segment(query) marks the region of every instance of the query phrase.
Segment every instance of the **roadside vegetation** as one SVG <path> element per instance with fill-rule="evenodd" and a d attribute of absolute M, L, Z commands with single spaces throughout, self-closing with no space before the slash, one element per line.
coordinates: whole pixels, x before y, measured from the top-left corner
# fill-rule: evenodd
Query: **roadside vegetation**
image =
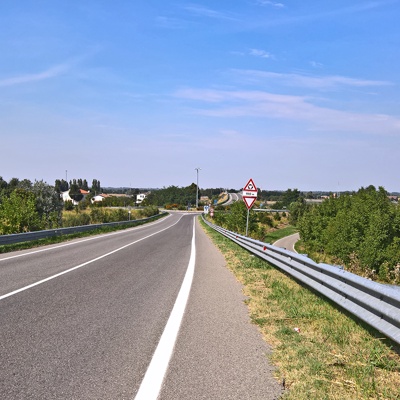
<path fill-rule="evenodd" d="M 33 241 L 4 246 L 0 246 L 0 253 L 63 241 L 96 233 L 102 233 L 134 226 L 143 223 L 139 221 L 149 217 L 160 215 L 158 207 L 152 206 L 138 208 L 131 206 L 136 203 L 133 197 L 107 197 L 104 202 L 92 204 L 90 200 L 90 194 L 87 199 L 82 199 L 79 190 L 81 188 L 92 190 L 93 194 L 101 190 L 99 181 L 93 180 L 92 187 L 88 189 L 86 180 L 72 180 L 69 185 L 64 181 L 57 181 L 54 187 L 42 181 L 37 181 L 21 180 L 14 178 L 7 182 L 0 177 L 0 235 L 15 234 L 50 229 L 64 228 L 85 225 L 99 224 L 132 220 L 132 223 L 127 226 L 97 228 L 89 232 L 71 234 Z M 71 201 L 62 202 L 60 192 L 71 188 L 70 193 L 73 199 L 80 200 L 77 205 L 73 205 Z"/>
<path fill-rule="evenodd" d="M 136 200 L 132 197 L 106 197 L 103 202 L 91 204 L 90 197 L 101 190 L 100 182 L 94 179 L 90 189 L 85 179 L 73 180 L 69 183 L 57 180 L 54 187 L 42 181 L 21 180 L 14 178 L 7 182 L 0 177 L 0 235 L 11 234 L 84 225 L 123 221 L 144 218 L 159 214 L 159 209 L 154 206 L 142 208 L 134 207 Z M 70 197 L 79 202 L 76 206 L 70 201 L 63 202 L 61 198 L 61 192 L 70 189 Z M 90 194 L 84 199 L 79 189 L 87 190 Z"/>
<path fill-rule="evenodd" d="M 252 323 L 257 325 L 266 342 L 270 344 L 273 350 L 271 361 L 276 367 L 276 378 L 285 388 L 284 399 L 308 400 L 313 399 L 351 400 L 358 399 L 400 399 L 400 356 L 393 344 L 376 332 L 335 307 L 330 302 L 305 288 L 291 278 L 203 224 L 205 230 L 225 257 L 228 267 L 242 284 Z M 281 236 L 275 227 L 263 233 L 263 241 L 272 242 Z M 252 224 L 252 233 L 260 234 L 260 223 L 253 215 Z M 230 228 L 234 228 L 227 213 L 222 219 Z M 238 204 L 236 213 L 242 208 Z"/>
<path fill-rule="evenodd" d="M 400 284 L 400 208 L 398 204 L 391 202 L 386 191 L 381 187 L 377 190 L 373 185 L 353 193 L 336 197 L 332 196 L 318 205 L 308 205 L 301 199 L 291 205 L 291 216 L 300 233 L 301 241 L 301 251 L 306 253 L 317 262 L 325 262 L 344 266 L 346 270 L 377 281 L 395 284 Z"/>
<path fill-rule="evenodd" d="M 284 228 L 285 228 L 283 237 L 296 232 L 297 230 L 294 226 L 290 225 L 289 215 L 285 212 L 274 212 L 262 211 L 256 212 L 252 209 L 249 215 L 248 236 L 264 242 L 271 241 L 275 241 L 279 239 L 282 232 L 274 236 L 274 232 L 278 232 Z M 238 201 L 229 206 L 219 206 L 215 208 L 214 218 L 212 218 L 212 222 L 224 228 L 243 235 L 246 233 L 247 217 L 247 208 L 243 201 Z"/>
<path fill-rule="evenodd" d="M 195 208 L 196 204 L 196 197 L 198 194 L 197 202 L 199 210 L 203 210 L 203 206 L 210 203 L 214 205 L 214 202 L 220 203 L 227 200 L 228 197 L 223 188 L 205 189 L 197 190 L 197 185 L 194 183 L 186 187 L 170 186 L 165 188 L 154 190 L 147 196 L 142 205 L 151 205 L 166 208 L 164 209 L 186 210 Z M 202 197 L 206 199 L 205 202 L 201 201 Z"/>

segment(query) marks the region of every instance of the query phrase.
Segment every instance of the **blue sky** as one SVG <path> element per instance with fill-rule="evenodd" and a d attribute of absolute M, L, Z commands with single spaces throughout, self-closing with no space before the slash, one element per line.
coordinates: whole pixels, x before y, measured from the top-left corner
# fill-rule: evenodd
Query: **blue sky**
<path fill-rule="evenodd" d="M 262 190 L 356 190 L 369 185 L 382 186 L 389 191 L 400 191 L 399 167 L 400 163 L 400 24 L 400 0 L 305 1 L 227 0 L 172 1 L 164 0 L 107 1 L 93 0 L 44 1 L 6 0 L 0 3 L 0 174 L 7 181 L 13 177 L 44 180 L 51 184 L 57 179 L 73 178 L 98 179 L 103 186 L 161 187 L 173 185 L 187 186 L 196 181 L 195 168 L 199 167 L 199 186 L 206 187 L 242 188 L 251 177 Z"/>

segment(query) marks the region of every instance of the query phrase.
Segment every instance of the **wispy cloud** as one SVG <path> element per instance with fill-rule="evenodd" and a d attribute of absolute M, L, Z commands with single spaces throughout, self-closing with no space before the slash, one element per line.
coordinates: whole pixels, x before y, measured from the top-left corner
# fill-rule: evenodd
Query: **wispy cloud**
<path fill-rule="evenodd" d="M 230 14 L 226 12 L 219 11 L 199 5 L 195 4 L 191 4 L 184 7 L 184 9 L 194 15 L 201 17 L 205 17 L 215 19 L 232 20 L 238 20 Z"/>
<path fill-rule="evenodd" d="M 160 16 L 156 17 L 155 22 L 158 27 L 164 28 L 175 29 L 179 29 L 187 27 L 187 23 L 186 22 L 179 19 L 163 16 Z"/>
<path fill-rule="evenodd" d="M 268 81 L 272 81 L 289 86 L 307 87 L 317 89 L 323 89 L 332 88 L 340 86 L 359 87 L 365 87 L 388 86 L 393 84 L 388 81 L 359 79 L 343 76 L 333 75 L 335 76 L 316 76 L 293 73 L 279 73 L 267 71 L 253 70 L 231 70 L 242 78 L 246 78 L 250 81 L 255 82 Z"/>
<path fill-rule="evenodd" d="M 277 8 L 283 8 L 286 6 L 282 3 L 273 1 L 265 0 L 258 0 L 258 2 L 257 3 L 263 6 L 271 6 Z"/>
<path fill-rule="evenodd" d="M 227 91 L 207 89 L 182 89 L 175 94 L 178 97 L 194 101 L 197 106 L 195 110 L 197 114 L 214 117 L 232 118 L 239 117 L 251 117 L 277 119 L 288 121 L 301 121 L 308 124 L 309 130 L 338 132 L 345 131 L 365 134 L 366 133 L 380 135 L 385 134 L 400 135 L 400 119 L 389 115 L 360 113 L 350 112 L 323 107 L 313 104 L 313 99 L 305 96 L 281 95 L 259 91 Z M 199 107 L 199 102 L 205 104 Z"/>
<path fill-rule="evenodd" d="M 324 5 L 320 9 L 307 14 L 289 15 L 279 17 L 267 20 L 263 19 L 259 22 L 254 22 L 251 27 L 262 28 L 285 25 L 311 23 L 312 21 L 324 19 L 336 18 L 340 16 L 356 14 L 370 11 L 379 8 L 385 7 L 391 4 L 399 2 L 396 0 L 387 0 L 385 1 L 370 1 L 362 3 L 363 4 L 350 5 L 338 8 L 333 5 Z M 268 2 L 264 2 L 260 0 L 258 4 L 264 5 L 268 5 Z M 280 2 L 275 4 L 281 4 Z"/>
<path fill-rule="evenodd" d="M 70 69 L 70 66 L 66 64 L 62 64 L 48 69 L 44 71 L 38 73 L 32 74 L 26 74 L 12 77 L 0 80 L 0 87 L 19 85 L 21 84 L 41 81 L 49 79 L 54 78 L 63 74 Z"/>
<path fill-rule="evenodd" d="M 323 64 L 315 61 L 310 61 L 310 65 L 314 68 L 322 68 L 323 66 Z"/>
<path fill-rule="evenodd" d="M 250 55 L 262 58 L 266 58 L 273 59 L 275 58 L 272 54 L 264 50 L 256 49 L 250 49 L 249 53 Z"/>

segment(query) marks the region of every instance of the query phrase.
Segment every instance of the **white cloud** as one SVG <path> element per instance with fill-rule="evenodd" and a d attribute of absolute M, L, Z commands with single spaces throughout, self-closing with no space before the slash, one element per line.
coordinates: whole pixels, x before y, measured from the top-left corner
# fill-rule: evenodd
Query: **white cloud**
<path fill-rule="evenodd" d="M 293 73 L 279 73 L 267 71 L 253 70 L 233 70 L 234 73 L 238 74 L 241 78 L 246 77 L 252 81 L 271 80 L 285 85 L 321 89 L 331 88 L 339 86 L 362 87 L 371 87 L 392 85 L 392 83 L 388 81 L 372 80 L 353 78 L 335 75 L 331 76 L 319 76 L 305 75 Z"/>
<path fill-rule="evenodd" d="M 315 61 L 310 61 L 310 65 L 314 68 L 322 68 L 323 66 L 323 64 Z"/>
<path fill-rule="evenodd" d="M 258 4 L 262 5 L 263 6 L 272 6 L 276 8 L 283 8 L 286 6 L 282 3 L 276 2 L 275 1 L 263 0 L 258 0 Z"/>
<path fill-rule="evenodd" d="M 195 113 L 206 116 L 230 118 L 243 117 L 252 117 L 283 120 L 292 122 L 299 121 L 306 123 L 309 131 L 330 131 L 334 132 L 343 131 L 366 134 L 387 135 L 400 135 L 400 119 L 389 115 L 379 114 L 366 114 L 331 109 L 313 104 L 312 99 L 304 96 L 282 95 L 259 91 L 233 91 L 190 89 L 185 89 L 176 93 L 177 97 L 203 102 L 206 106 L 196 108 Z"/>
<path fill-rule="evenodd" d="M 48 69 L 42 72 L 34 74 L 26 74 L 0 80 L 0 87 L 11 86 L 27 83 L 41 81 L 53 78 L 63 74 L 70 68 L 69 65 L 63 64 L 65 65 L 59 65 Z"/>
<path fill-rule="evenodd" d="M 235 20 L 237 19 L 226 13 L 207 8 L 200 5 L 193 4 L 191 5 L 185 6 L 184 9 L 197 16 L 211 18 L 216 19 L 231 20 Z"/>
<path fill-rule="evenodd" d="M 256 49 L 250 49 L 249 53 L 253 56 L 264 58 L 274 59 L 275 57 L 270 53 L 264 50 Z"/>

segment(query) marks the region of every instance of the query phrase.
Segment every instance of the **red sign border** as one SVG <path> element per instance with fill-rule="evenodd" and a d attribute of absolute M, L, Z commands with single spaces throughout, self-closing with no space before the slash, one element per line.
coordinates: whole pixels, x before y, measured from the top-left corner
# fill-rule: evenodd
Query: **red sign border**
<path fill-rule="evenodd" d="M 244 202 L 247 208 L 250 210 L 254 204 L 257 199 L 257 197 L 247 196 L 242 196 Z M 248 205 L 246 200 L 244 199 L 250 199 L 252 200 L 251 204 Z"/>
<path fill-rule="evenodd" d="M 243 200 L 245 204 L 249 211 L 251 209 L 257 199 L 258 190 L 252 178 L 250 178 L 246 185 L 244 187 L 242 193 L 249 192 L 257 194 L 254 196 L 244 196 L 242 195 Z M 254 189 L 247 189 L 247 188 L 250 183 L 253 185 Z M 251 202 L 247 203 L 247 199 L 251 200 Z"/>
<path fill-rule="evenodd" d="M 251 177 L 245 186 L 244 185 L 243 191 L 258 192 L 258 190 L 252 178 Z M 254 189 L 247 189 L 247 187 L 251 182 L 254 187 Z"/>

